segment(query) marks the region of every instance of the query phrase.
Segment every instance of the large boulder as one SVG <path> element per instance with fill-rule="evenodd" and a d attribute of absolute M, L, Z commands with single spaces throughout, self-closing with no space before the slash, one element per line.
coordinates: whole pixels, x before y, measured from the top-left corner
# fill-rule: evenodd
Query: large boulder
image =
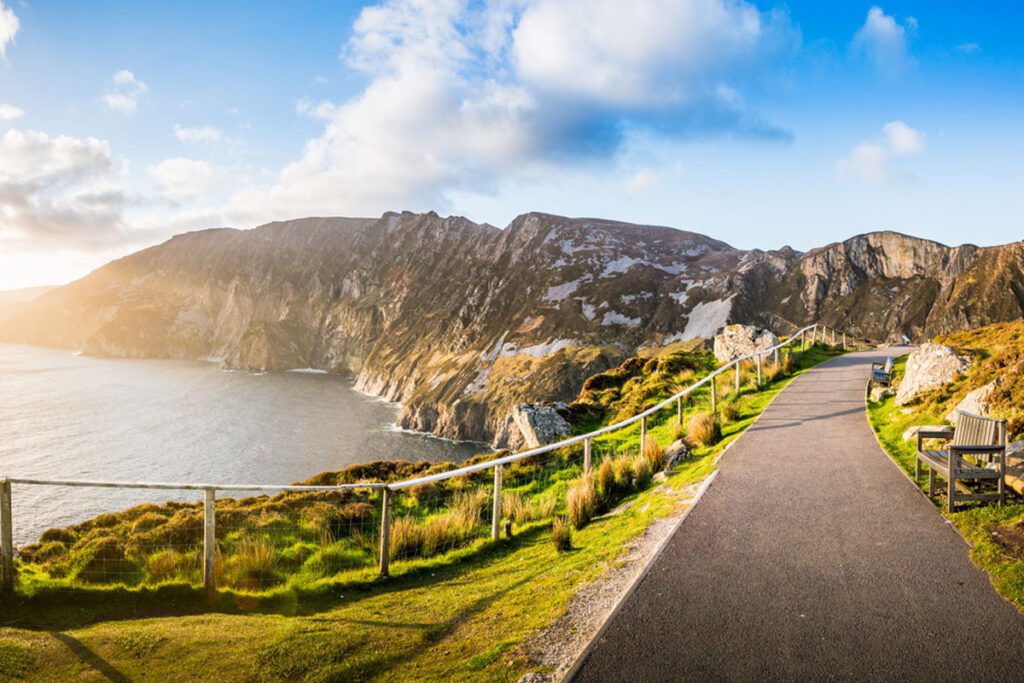
<path fill-rule="evenodd" d="M 985 417 L 989 416 L 990 398 L 993 391 L 999 384 L 999 378 L 983 386 L 968 393 L 946 417 L 951 424 L 956 425 L 958 411 Z"/>
<path fill-rule="evenodd" d="M 911 402 L 924 392 L 938 388 L 952 381 L 971 366 L 971 358 L 957 355 L 951 347 L 943 345 L 930 343 L 921 345 L 909 355 L 904 376 L 898 388 L 895 401 L 896 406 L 902 406 Z"/>
<path fill-rule="evenodd" d="M 534 448 L 555 442 L 569 435 L 570 431 L 570 424 L 559 412 L 566 410 L 565 404 L 525 404 L 514 407 L 511 416 L 513 424 L 517 427 L 522 438 L 521 445 L 527 448 Z M 509 439 L 517 448 L 520 444 L 516 439 Z"/>
<path fill-rule="evenodd" d="M 771 331 L 748 325 L 733 324 L 722 328 L 714 338 L 713 348 L 716 359 L 721 363 L 726 363 L 736 358 L 746 356 L 761 350 L 766 350 L 779 343 L 778 338 Z"/>

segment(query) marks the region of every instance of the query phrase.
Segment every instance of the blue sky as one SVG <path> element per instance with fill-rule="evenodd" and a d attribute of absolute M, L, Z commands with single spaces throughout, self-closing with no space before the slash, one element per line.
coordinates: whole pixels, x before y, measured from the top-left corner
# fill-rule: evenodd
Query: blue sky
<path fill-rule="evenodd" d="M 1024 9 L 1011 2 L 744 2 L 736 0 L 401 0 L 377 3 L 313 2 L 127 3 L 0 0 L 0 288 L 68 281 L 113 258 L 182 231 L 224 225 L 250 227 L 269 220 L 308 215 L 378 215 L 386 210 L 436 210 L 502 226 L 519 213 L 534 210 L 662 224 L 702 232 L 741 247 L 808 249 L 869 230 L 892 229 L 951 243 L 995 244 L 1020 239 L 1024 146 L 1022 56 L 1016 34 Z"/>

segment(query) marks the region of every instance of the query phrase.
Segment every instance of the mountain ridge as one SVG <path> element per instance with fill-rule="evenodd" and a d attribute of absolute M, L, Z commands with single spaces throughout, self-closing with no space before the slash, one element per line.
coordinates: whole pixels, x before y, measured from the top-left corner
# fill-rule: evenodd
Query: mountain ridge
<path fill-rule="evenodd" d="M 569 218 L 536 211 L 518 216 L 504 229 L 438 213 L 387 212 L 379 218 L 312 217 L 271 223 L 248 230 L 219 228 L 185 233 L 112 262 L 75 282 L 49 292 L 0 321 L 1 340 L 77 348 L 89 353 L 121 357 L 217 358 L 230 368 L 262 370 L 314 367 L 351 376 L 359 389 L 403 403 L 399 426 L 461 439 L 489 440 L 497 447 L 520 445 L 509 411 L 519 403 L 572 398 L 588 375 L 613 367 L 640 347 L 708 337 L 728 321 L 761 324 L 785 333 L 814 320 L 836 325 L 865 338 L 921 337 L 1024 315 L 1024 242 L 995 247 L 949 246 L 893 232 L 867 233 L 802 253 L 787 246 L 776 250 L 742 250 L 700 233 L 596 218 Z"/>

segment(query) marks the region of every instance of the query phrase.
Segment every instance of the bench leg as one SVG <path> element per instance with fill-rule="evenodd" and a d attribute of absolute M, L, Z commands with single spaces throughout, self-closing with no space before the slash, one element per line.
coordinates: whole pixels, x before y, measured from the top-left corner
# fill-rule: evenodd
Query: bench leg
<path fill-rule="evenodd" d="M 935 473 L 933 469 L 929 468 L 928 477 L 929 492 L 929 496 L 934 498 L 936 495 L 935 477 Z"/>
<path fill-rule="evenodd" d="M 920 483 L 921 473 L 921 463 L 920 459 L 915 459 L 915 483 Z"/>
<path fill-rule="evenodd" d="M 950 471 L 948 477 L 948 512 L 952 513 L 956 511 L 955 492 L 955 477 L 952 471 Z"/>

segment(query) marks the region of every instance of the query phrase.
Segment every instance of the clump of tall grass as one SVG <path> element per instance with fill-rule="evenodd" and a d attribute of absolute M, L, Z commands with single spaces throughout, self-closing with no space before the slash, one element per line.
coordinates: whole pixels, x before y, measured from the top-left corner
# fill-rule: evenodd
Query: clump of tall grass
<path fill-rule="evenodd" d="M 721 429 L 720 424 L 716 416 L 710 413 L 704 412 L 700 412 L 691 416 L 687 425 L 687 440 L 691 446 L 705 446 L 710 445 L 718 441 L 721 436 Z"/>
<path fill-rule="evenodd" d="M 236 546 L 233 552 L 225 558 L 223 572 L 225 580 L 229 585 L 247 589 L 258 589 L 277 581 L 275 570 L 277 562 L 276 550 L 273 545 L 263 538 L 253 538 L 246 536 Z"/>
<path fill-rule="evenodd" d="M 632 456 L 624 456 L 629 460 L 634 485 L 639 488 L 645 486 L 652 479 L 654 472 L 654 462 L 642 452 Z"/>
<path fill-rule="evenodd" d="M 614 474 L 615 489 L 620 492 L 628 491 L 632 487 L 633 471 L 632 464 L 629 457 L 621 455 L 614 459 L 612 463 Z"/>
<path fill-rule="evenodd" d="M 517 524 L 524 524 L 531 521 L 549 518 L 554 514 L 557 504 L 556 496 L 552 493 L 533 498 L 526 497 L 517 492 L 505 492 L 502 497 L 502 514 Z"/>
<path fill-rule="evenodd" d="M 664 451 L 654 438 L 648 435 L 645 439 L 642 446 L 640 455 L 649 462 L 652 472 L 663 469 L 664 465 Z"/>
<path fill-rule="evenodd" d="M 409 517 L 394 518 L 391 527 L 390 552 L 391 558 L 430 557 L 458 547 L 478 536 L 481 521 L 487 504 L 488 494 L 483 490 L 457 492 L 453 498 L 451 506 L 446 510 L 421 522 Z"/>
<path fill-rule="evenodd" d="M 598 496 L 602 502 L 609 500 L 614 496 L 615 488 L 616 487 L 614 466 L 611 458 L 605 458 L 595 470 L 595 488 Z"/>
<path fill-rule="evenodd" d="M 726 423 L 734 422 L 738 420 L 740 416 L 740 410 L 738 401 L 734 400 L 720 402 L 719 409 L 719 415 L 721 422 Z"/>
<path fill-rule="evenodd" d="M 593 478 L 589 475 L 584 475 L 572 482 L 569 486 L 567 493 L 567 505 L 569 520 L 576 529 L 580 529 L 588 523 L 596 513 L 598 501 L 594 485 Z"/>
<path fill-rule="evenodd" d="M 177 576 L 179 561 L 179 556 L 173 549 L 164 549 L 149 556 L 146 561 L 146 570 L 148 574 L 149 581 L 153 583 L 159 583 L 173 579 Z"/>
<path fill-rule="evenodd" d="M 552 523 L 552 536 L 555 547 L 560 552 L 565 552 L 571 550 L 572 546 L 572 526 L 566 518 L 562 517 L 556 517 Z"/>

